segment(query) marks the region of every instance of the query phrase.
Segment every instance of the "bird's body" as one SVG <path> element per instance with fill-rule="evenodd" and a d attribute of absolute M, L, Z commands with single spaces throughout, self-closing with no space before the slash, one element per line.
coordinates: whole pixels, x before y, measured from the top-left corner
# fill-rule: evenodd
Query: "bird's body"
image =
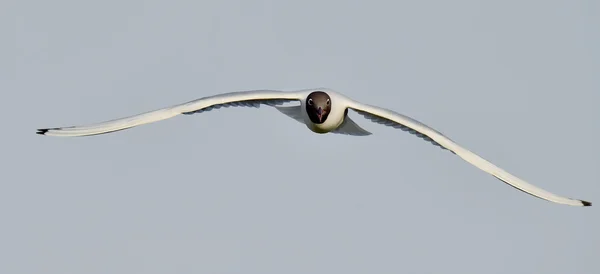
<path fill-rule="evenodd" d="M 262 104 L 274 107 L 282 113 L 304 125 L 313 132 L 321 134 L 330 133 L 357 136 L 366 136 L 372 134 L 361 127 L 349 117 L 348 112 L 352 110 L 373 122 L 400 129 L 406 131 L 449 151 L 507 184 L 536 197 L 557 203 L 578 206 L 591 206 L 590 202 L 574 199 L 559 196 L 532 185 L 494 165 L 486 160 L 459 145 L 441 133 L 426 125 L 409 117 L 387 109 L 361 103 L 333 90 L 324 88 L 293 91 L 259 90 L 232 92 L 202 98 L 185 103 L 132 116 L 89 125 L 38 129 L 37 134 L 53 136 L 86 136 L 102 134 L 118 131 L 133 127 L 166 119 L 182 114 L 186 115 L 204 112 L 224 107 L 240 106 L 247 107 L 258 107 Z M 288 106 L 281 106 L 291 101 L 300 105 Z"/>
<path fill-rule="evenodd" d="M 336 102 L 331 104 L 330 109 L 328 110 L 326 119 L 321 123 L 316 121 L 312 121 L 306 108 L 309 107 L 307 100 L 301 100 L 300 106 L 295 109 L 300 112 L 303 117 L 303 120 L 306 126 L 313 132 L 322 134 L 327 133 L 334 131 L 340 127 L 344 120 L 347 116 L 347 112 L 345 106 L 349 105 L 348 104 L 348 98 L 340 94 L 333 91 L 329 91 L 325 94 L 331 99 L 331 102 Z M 301 95 L 308 98 L 311 93 L 306 93 Z"/>

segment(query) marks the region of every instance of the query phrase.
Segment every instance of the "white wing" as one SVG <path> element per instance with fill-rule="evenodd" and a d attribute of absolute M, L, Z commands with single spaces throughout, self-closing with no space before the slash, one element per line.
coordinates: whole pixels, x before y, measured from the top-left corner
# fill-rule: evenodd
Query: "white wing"
<path fill-rule="evenodd" d="M 494 176 L 505 183 L 531 195 L 543 199 L 557 203 L 576 206 L 591 206 L 591 202 L 562 197 L 554 194 L 530 184 L 498 167 L 470 151 L 460 146 L 446 136 L 422 123 L 404 115 L 382 108 L 353 101 L 350 101 L 348 106 L 371 121 L 401 129 L 433 143 L 435 145 L 439 146 L 452 152 L 471 164 Z"/>
<path fill-rule="evenodd" d="M 302 99 L 302 95 L 297 92 L 290 92 L 271 90 L 253 90 L 251 91 L 242 91 L 226 93 L 202 98 L 185 103 L 172 106 L 136 115 L 93 124 L 77 126 L 37 129 L 37 134 L 53 136 L 85 136 L 103 134 L 122 130 L 141 125 L 171 118 L 180 114 L 190 114 L 199 113 L 223 107 L 237 106 L 246 107 L 258 107 L 262 104 L 273 106 Z"/>

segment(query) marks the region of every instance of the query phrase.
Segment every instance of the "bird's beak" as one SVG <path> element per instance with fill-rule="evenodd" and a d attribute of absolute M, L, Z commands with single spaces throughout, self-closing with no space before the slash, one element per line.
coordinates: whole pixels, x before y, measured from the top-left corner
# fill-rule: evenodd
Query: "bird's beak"
<path fill-rule="evenodd" d="M 322 122 L 323 110 L 320 106 L 317 110 L 317 115 L 319 119 L 320 122 Z"/>

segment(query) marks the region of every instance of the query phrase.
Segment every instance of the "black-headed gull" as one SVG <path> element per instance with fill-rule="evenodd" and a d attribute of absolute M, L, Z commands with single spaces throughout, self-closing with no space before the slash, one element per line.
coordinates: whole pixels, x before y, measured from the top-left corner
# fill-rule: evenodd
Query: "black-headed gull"
<path fill-rule="evenodd" d="M 471 164 L 492 175 L 503 182 L 536 197 L 557 203 L 576 206 L 591 206 L 591 202 L 558 196 L 528 183 L 498 167 L 470 151 L 462 147 L 441 133 L 414 119 L 387 109 L 358 102 L 331 89 L 322 88 L 318 89 L 306 89 L 294 91 L 264 90 L 258 90 L 231 92 L 202 98 L 188 102 L 128 117 L 88 125 L 38 129 L 37 134 L 53 136 L 85 136 L 103 134 L 121 130 L 174 117 L 181 114 L 189 114 L 200 113 L 214 109 L 236 106 L 245 107 L 258 107 L 262 104 L 274 107 L 282 113 L 305 125 L 312 131 L 316 133 L 332 133 L 359 136 L 364 136 L 372 134 L 358 125 L 348 116 L 348 110 L 351 109 L 373 122 L 401 129 L 415 135 L 455 154 Z M 299 102 L 299 105 L 289 106 L 282 105 L 289 102 Z"/>

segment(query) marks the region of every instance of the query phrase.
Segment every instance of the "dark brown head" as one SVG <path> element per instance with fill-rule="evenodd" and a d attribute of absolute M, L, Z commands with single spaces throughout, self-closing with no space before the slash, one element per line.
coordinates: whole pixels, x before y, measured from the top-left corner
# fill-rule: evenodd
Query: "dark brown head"
<path fill-rule="evenodd" d="M 307 113 L 311 121 L 316 124 L 320 124 L 325 122 L 331 110 L 331 99 L 327 93 L 320 91 L 311 92 L 307 97 L 305 104 Z"/>

